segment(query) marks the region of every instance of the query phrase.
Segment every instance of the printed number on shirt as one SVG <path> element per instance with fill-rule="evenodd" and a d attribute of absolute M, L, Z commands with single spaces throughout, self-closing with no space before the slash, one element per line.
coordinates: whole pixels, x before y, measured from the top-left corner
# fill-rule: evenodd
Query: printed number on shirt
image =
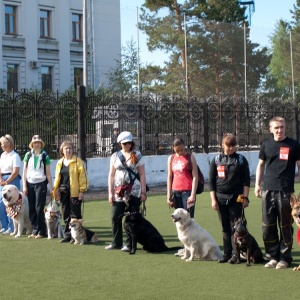
<path fill-rule="evenodd" d="M 280 147 L 280 160 L 288 160 L 289 152 L 289 148 L 284 147 Z"/>
<path fill-rule="evenodd" d="M 225 166 L 218 166 L 217 169 L 218 173 L 218 177 L 221 178 L 225 178 Z"/>

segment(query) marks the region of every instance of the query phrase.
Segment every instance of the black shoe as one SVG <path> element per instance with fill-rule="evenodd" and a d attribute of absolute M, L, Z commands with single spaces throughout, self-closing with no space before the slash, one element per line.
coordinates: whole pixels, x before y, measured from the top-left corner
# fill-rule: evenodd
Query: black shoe
<path fill-rule="evenodd" d="M 234 255 L 228 260 L 228 263 L 232 264 L 236 264 L 237 262 L 237 257 L 238 256 Z"/>
<path fill-rule="evenodd" d="M 225 256 L 222 257 L 222 258 L 218 260 L 218 263 L 225 263 L 229 261 L 229 258 Z"/>
<path fill-rule="evenodd" d="M 71 238 L 69 237 L 65 237 L 65 238 L 60 240 L 60 243 L 66 243 L 71 241 Z"/>

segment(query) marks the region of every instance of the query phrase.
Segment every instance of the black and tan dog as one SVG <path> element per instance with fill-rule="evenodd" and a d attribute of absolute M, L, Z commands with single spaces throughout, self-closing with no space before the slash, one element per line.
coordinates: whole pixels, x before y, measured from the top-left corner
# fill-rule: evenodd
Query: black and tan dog
<path fill-rule="evenodd" d="M 240 257 L 241 251 L 246 257 L 246 266 L 250 266 L 251 261 L 255 264 L 259 263 L 264 261 L 262 252 L 258 245 L 258 244 L 254 237 L 248 232 L 247 227 L 247 223 L 245 219 L 244 218 L 240 218 L 236 220 L 235 219 L 234 230 L 234 240 L 237 252 L 237 264 L 241 263 L 240 262 Z"/>
<path fill-rule="evenodd" d="M 293 193 L 290 198 L 290 202 L 292 209 L 292 216 L 294 220 L 294 221 L 298 228 L 298 232 L 297 237 L 298 244 L 300 244 L 300 195 L 299 193 L 297 199 Z M 300 264 L 298 267 L 294 267 L 293 270 L 296 271 L 300 271 Z"/>
<path fill-rule="evenodd" d="M 137 243 L 141 244 L 146 251 L 153 253 L 158 252 L 162 252 L 170 250 L 178 250 L 180 247 L 169 248 L 166 246 L 163 238 L 156 228 L 147 220 L 144 217 L 140 211 L 140 202 L 139 198 L 134 197 L 130 195 L 125 201 L 127 207 L 127 211 L 125 214 L 124 229 L 127 234 L 129 238 L 130 244 L 129 246 L 130 250 L 129 254 L 135 254 L 137 247 Z"/>

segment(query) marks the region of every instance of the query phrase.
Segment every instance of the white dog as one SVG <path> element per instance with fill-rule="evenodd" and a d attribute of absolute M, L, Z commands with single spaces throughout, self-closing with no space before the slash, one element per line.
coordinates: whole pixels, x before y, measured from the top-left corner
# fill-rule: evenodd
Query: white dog
<path fill-rule="evenodd" d="M 59 207 L 58 203 L 56 201 L 52 200 L 53 201 L 50 201 L 46 208 L 45 213 L 45 218 L 47 227 L 48 239 L 57 238 L 55 237 L 62 238 L 63 236 L 63 229 L 61 223 L 60 224 L 61 218 L 61 214 L 58 207 Z"/>
<path fill-rule="evenodd" d="M 217 260 L 221 258 L 222 254 L 217 244 L 211 235 L 199 225 L 190 216 L 189 212 L 181 208 L 177 208 L 171 216 L 176 226 L 179 240 L 183 243 L 184 247 L 184 255 L 180 258 L 187 261 L 191 261 L 195 258 L 198 258 L 202 260 Z"/>
<path fill-rule="evenodd" d="M 27 232 L 31 232 L 31 226 L 29 218 L 29 206 L 27 197 L 23 193 L 18 190 L 16 186 L 12 185 L 5 185 L 2 190 L 2 195 L 4 204 L 5 204 L 8 215 L 13 219 L 14 227 L 14 232 L 10 234 L 17 238 L 21 237 L 24 227 L 27 229 Z"/>

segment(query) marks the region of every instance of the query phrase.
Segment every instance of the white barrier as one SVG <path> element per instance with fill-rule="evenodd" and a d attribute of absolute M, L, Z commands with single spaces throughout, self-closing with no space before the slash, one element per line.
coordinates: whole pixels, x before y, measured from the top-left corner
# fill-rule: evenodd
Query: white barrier
<path fill-rule="evenodd" d="M 99 190 L 106 189 L 108 185 L 108 175 L 109 171 L 110 157 L 105 158 L 91 158 L 87 159 L 87 169 L 88 177 L 90 185 L 89 188 L 93 190 Z M 145 166 L 147 182 L 148 186 L 164 185 L 167 181 L 167 165 L 168 155 L 162 155 L 160 156 L 145 156 Z M 209 175 L 209 162 L 219 153 L 211 153 L 207 154 L 194 154 L 198 164 L 199 165 L 204 176 L 205 180 L 207 180 Z M 255 174 L 258 161 L 258 151 L 253 151 L 249 152 L 245 151 L 241 151 L 240 153 L 244 155 L 247 159 L 249 163 L 251 177 L 256 175 Z M 51 171 L 53 178 L 55 174 L 55 167 L 58 160 L 51 160 Z"/>

